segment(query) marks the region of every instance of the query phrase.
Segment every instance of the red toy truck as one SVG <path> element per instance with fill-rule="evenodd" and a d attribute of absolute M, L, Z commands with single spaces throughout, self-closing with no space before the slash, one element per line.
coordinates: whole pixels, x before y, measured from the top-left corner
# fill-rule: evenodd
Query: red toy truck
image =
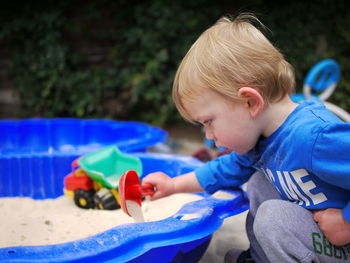
<path fill-rule="evenodd" d="M 142 172 L 142 166 L 141 162 L 138 158 L 124 154 L 122 154 L 118 148 L 114 146 L 109 146 L 77 159 L 72 162 L 72 172 L 67 175 L 64 179 L 64 191 L 65 195 L 72 197 L 75 203 L 78 207 L 87 209 L 94 208 L 111 210 L 120 208 L 120 202 L 118 190 L 118 183 L 121 176 L 128 170 L 136 170 L 140 175 Z"/>

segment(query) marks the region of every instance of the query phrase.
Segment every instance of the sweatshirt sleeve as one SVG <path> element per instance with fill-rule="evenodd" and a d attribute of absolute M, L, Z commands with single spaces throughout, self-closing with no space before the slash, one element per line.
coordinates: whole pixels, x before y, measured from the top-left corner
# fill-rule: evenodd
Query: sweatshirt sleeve
<path fill-rule="evenodd" d="M 220 189 L 228 188 L 233 187 L 237 187 L 241 185 L 246 182 L 255 171 L 247 155 L 239 155 L 234 152 L 229 153 L 231 154 L 224 155 L 206 163 L 205 165 L 195 170 L 196 177 L 200 184 L 203 189 L 210 194 L 215 192 Z"/>
<path fill-rule="evenodd" d="M 328 125 L 321 131 L 319 133 L 317 137 L 313 148 L 311 160 L 311 168 L 316 175 L 322 180 L 328 183 L 344 189 L 349 190 L 349 199 L 350 197 L 350 123 L 338 123 Z M 350 201 L 345 208 L 344 206 L 342 213 L 346 221 L 350 222 Z"/>

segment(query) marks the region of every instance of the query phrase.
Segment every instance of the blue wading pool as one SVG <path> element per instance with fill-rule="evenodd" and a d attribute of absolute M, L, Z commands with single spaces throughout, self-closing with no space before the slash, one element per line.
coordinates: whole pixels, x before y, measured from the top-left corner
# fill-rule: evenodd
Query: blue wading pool
<path fill-rule="evenodd" d="M 150 147 L 165 140 L 168 134 L 160 128 L 137 122 L 122 122 L 110 120 L 87 120 L 63 118 L 61 119 L 40 119 L 6 120 L 0 121 L 0 197 L 11 196 L 29 196 L 35 199 L 52 198 L 63 195 L 63 179 L 71 170 L 71 162 L 78 157 L 96 150 L 108 145 L 114 145 L 124 152 L 144 152 Z"/>
<path fill-rule="evenodd" d="M 241 189 L 227 190 L 228 197 L 220 199 L 202 193 L 203 199 L 186 204 L 175 214 L 163 220 L 152 222 L 128 224 L 122 225 L 85 239 L 55 245 L 39 246 L 6 247 L 0 249 L 0 262 L 109 262 L 161 262 L 180 262 L 184 263 L 191 262 L 196 262 L 201 258 L 209 244 L 211 236 L 221 225 L 226 217 L 245 211 L 248 207 L 247 199 Z M 53 158 L 57 158 L 54 153 L 32 152 L 28 146 L 16 156 L 15 144 L 6 144 L 3 140 L 3 130 L 0 129 L 1 146 L 0 173 L 0 183 L 2 191 L 2 196 L 26 196 L 39 199 L 56 197 L 62 194 L 63 178 L 71 169 L 69 161 L 76 157 L 63 158 L 63 164 L 68 163 L 67 167 L 61 167 L 60 172 L 66 171 L 63 176 L 56 174 Z M 204 164 L 191 157 L 140 152 L 130 154 L 141 159 L 143 169 L 143 175 L 156 171 L 162 171 L 173 177 L 193 170 Z M 21 168 L 14 169 L 4 164 L 11 158 Z M 113 129 L 105 133 L 105 137 L 113 136 Z M 3 151 L 3 145 L 14 145 L 7 150 Z M 57 155 L 63 157 L 63 153 L 59 151 Z M 45 167 L 45 173 L 41 170 L 40 166 Z M 62 127 L 63 132 L 68 130 Z M 31 171 L 28 176 L 27 169 Z M 147 147 L 143 145 L 142 150 Z M 32 162 L 37 163 L 35 167 Z"/>

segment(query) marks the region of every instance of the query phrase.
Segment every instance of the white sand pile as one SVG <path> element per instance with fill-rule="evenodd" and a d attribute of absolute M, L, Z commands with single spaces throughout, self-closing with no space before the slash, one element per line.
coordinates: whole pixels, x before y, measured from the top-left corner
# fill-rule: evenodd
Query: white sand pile
<path fill-rule="evenodd" d="M 45 245 L 62 243 L 82 239 L 104 231 L 121 224 L 130 223 L 134 223 L 133 219 L 125 214 L 121 209 L 115 210 L 105 210 L 81 209 L 76 206 L 71 198 L 62 196 L 56 199 L 36 200 L 29 198 L 0 198 L 0 247 L 16 246 Z M 192 194 L 176 194 L 165 198 L 154 201 L 145 201 L 142 206 L 146 222 L 161 220 L 166 218 L 174 214 L 186 203 L 201 199 L 200 196 Z"/>

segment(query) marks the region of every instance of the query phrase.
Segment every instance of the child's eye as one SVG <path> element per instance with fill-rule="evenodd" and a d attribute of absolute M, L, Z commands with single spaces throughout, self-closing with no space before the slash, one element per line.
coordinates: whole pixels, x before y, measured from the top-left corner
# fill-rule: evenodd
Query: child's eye
<path fill-rule="evenodd" d="M 206 120 L 202 123 L 206 126 L 207 126 L 211 124 L 212 120 L 210 118 L 209 120 Z"/>

